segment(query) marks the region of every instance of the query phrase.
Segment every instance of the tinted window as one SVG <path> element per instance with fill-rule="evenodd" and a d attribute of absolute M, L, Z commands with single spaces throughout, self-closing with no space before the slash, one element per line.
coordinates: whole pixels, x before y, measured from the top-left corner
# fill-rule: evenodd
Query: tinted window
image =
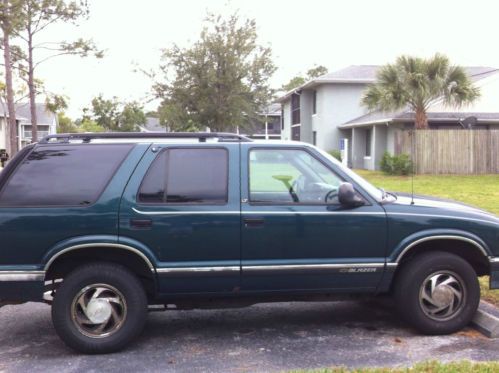
<path fill-rule="evenodd" d="M 22 162 L 7 182 L 0 195 L 0 206 L 59 206 L 66 205 L 85 206 L 95 202 L 131 148 L 131 145 L 56 145 L 54 146 L 40 146 L 34 149 Z"/>
<path fill-rule="evenodd" d="M 227 151 L 223 149 L 210 149 L 204 148 L 193 149 L 186 148 L 182 149 L 169 149 L 162 152 L 156 159 L 151 166 L 142 183 L 139 193 L 138 201 L 148 203 L 223 203 L 227 202 L 228 168 L 228 158 Z"/>
<path fill-rule="evenodd" d="M 255 149 L 250 151 L 250 201 L 259 203 L 286 204 L 292 203 L 297 204 L 333 204 L 338 203 L 337 196 L 338 188 L 343 181 L 335 173 L 306 151 L 291 149 Z"/>

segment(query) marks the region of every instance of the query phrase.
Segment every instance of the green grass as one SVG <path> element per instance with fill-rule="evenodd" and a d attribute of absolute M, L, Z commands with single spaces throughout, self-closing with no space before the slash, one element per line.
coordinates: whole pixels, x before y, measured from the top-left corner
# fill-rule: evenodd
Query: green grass
<path fill-rule="evenodd" d="M 414 190 L 416 194 L 420 194 L 448 198 L 470 204 L 499 215 L 499 175 L 460 176 L 452 175 L 418 175 L 414 177 Z M 411 177 L 391 176 L 387 176 L 379 172 L 360 170 L 355 171 L 376 186 L 390 191 L 411 192 Z M 489 278 L 486 276 L 480 279 L 482 298 L 483 299 L 499 306 L 499 290 L 489 290 Z"/>
<path fill-rule="evenodd" d="M 494 373 L 499 371 L 499 362 L 472 362 L 466 361 L 447 363 L 442 363 L 434 361 L 420 363 L 408 368 L 363 368 L 350 370 L 345 368 L 331 368 L 319 370 L 307 370 L 295 371 L 293 372 L 308 373 Z"/>
<path fill-rule="evenodd" d="M 469 175 L 463 176 L 459 175 L 416 175 L 414 178 L 414 190 L 416 194 L 429 195 L 452 199 L 476 206 L 499 215 L 499 174 L 497 175 Z M 367 171 L 363 170 L 356 170 L 357 173 L 365 178 L 376 186 L 381 187 L 388 191 L 411 192 L 411 177 L 401 176 L 387 176 L 380 172 Z"/>

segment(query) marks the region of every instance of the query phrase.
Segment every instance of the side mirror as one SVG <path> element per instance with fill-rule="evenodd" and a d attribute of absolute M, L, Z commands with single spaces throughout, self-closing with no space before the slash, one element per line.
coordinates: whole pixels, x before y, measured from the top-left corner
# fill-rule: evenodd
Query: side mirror
<path fill-rule="evenodd" d="M 338 199 L 341 205 L 352 207 L 356 207 L 361 206 L 365 204 L 364 200 L 360 197 L 359 197 L 354 188 L 352 184 L 345 182 L 340 185 L 338 191 Z"/>

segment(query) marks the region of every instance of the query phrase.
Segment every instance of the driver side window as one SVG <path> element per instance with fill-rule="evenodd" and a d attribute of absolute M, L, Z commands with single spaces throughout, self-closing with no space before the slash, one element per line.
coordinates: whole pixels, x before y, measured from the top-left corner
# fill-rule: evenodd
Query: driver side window
<path fill-rule="evenodd" d="M 332 171 L 321 162 L 304 150 L 296 149 L 263 149 L 254 149 L 250 150 L 249 179 L 250 183 L 249 188 L 250 202 L 257 203 L 286 204 L 338 204 L 337 192 L 342 180 Z"/>

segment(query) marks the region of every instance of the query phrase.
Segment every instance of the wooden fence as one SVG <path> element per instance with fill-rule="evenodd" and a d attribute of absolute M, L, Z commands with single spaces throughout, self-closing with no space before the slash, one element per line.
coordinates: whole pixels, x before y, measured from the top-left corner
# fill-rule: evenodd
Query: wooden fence
<path fill-rule="evenodd" d="M 434 130 L 399 131 L 395 137 L 395 154 L 405 153 L 409 154 L 415 163 L 415 172 L 421 174 L 490 174 L 499 173 L 499 130 L 447 130 L 440 129 Z"/>

